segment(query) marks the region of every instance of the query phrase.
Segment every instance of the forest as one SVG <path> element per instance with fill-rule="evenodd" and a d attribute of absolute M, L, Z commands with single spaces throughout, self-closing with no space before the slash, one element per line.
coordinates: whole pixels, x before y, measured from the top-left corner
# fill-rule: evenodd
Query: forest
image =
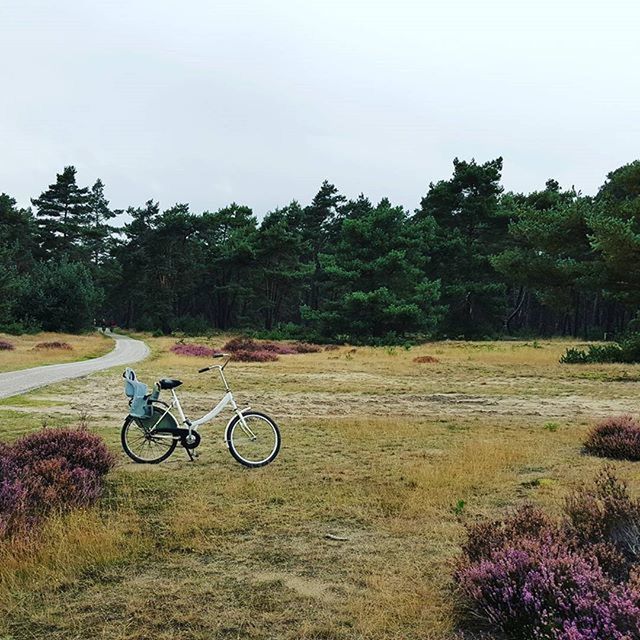
<path fill-rule="evenodd" d="M 502 157 L 483 163 L 454 159 L 451 178 L 430 183 L 417 209 L 408 211 L 385 198 L 375 204 L 363 194 L 351 201 L 326 180 L 308 205 L 295 201 L 263 214 L 235 202 L 216 211 L 194 212 L 184 203 L 162 210 L 154 199 L 120 212 L 111 208 L 100 178 L 91 186 L 79 186 L 75 167 L 69 165 L 24 209 L 5 192 L 0 197 L 0 331 L 19 333 L 39 330 L 81 332 L 103 320 L 125 328 L 158 333 L 204 334 L 235 329 L 258 335 L 335 342 L 390 344 L 428 338 L 479 339 L 507 336 L 570 336 L 592 339 L 611 338 L 636 329 L 640 288 L 640 160 L 611 171 L 595 196 L 587 196 L 550 178 L 541 190 L 526 194 L 506 192 L 501 184 Z"/>

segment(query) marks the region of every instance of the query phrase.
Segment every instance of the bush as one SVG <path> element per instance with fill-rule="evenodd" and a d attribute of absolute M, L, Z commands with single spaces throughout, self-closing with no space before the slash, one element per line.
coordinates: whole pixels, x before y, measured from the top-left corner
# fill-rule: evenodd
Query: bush
<path fill-rule="evenodd" d="M 427 355 L 425 356 L 419 356 L 414 358 L 413 361 L 415 363 L 423 363 L 427 364 L 432 363 L 439 363 L 438 359 L 432 356 Z"/>
<path fill-rule="evenodd" d="M 640 333 L 630 333 L 621 339 L 620 345 L 625 355 L 625 362 L 634 363 L 640 362 Z"/>
<path fill-rule="evenodd" d="M 479 612 L 510 637 L 525 640 L 533 638 L 556 638 L 594 640 L 637 637 L 640 632 L 640 592 L 625 584 L 616 584 L 604 574 L 596 559 L 575 551 L 563 543 L 548 537 L 541 540 L 528 540 L 516 545 L 509 545 L 498 549 L 482 562 L 470 565 L 459 572 L 458 578 L 464 591 L 480 605 Z"/>
<path fill-rule="evenodd" d="M 625 485 L 614 477 L 609 469 L 598 476 L 594 485 L 577 491 L 566 502 L 564 520 L 554 520 L 535 507 L 528 504 L 503 520 L 479 523 L 468 528 L 468 537 L 455 573 L 460 593 L 469 610 L 492 628 L 516 639 L 600 640 L 640 638 L 640 585 L 634 574 L 640 548 L 640 505 L 629 496 Z"/>
<path fill-rule="evenodd" d="M 633 333 L 623 337 L 617 344 L 597 345 L 587 345 L 587 351 L 569 347 L 559 361 L 564 364 L 588 364 L 611 363 L 636 363 L 640 362 L 640 333 Z"/>
<path fill-rule="evenodd" d="M 563 356 L 561 357 L 560 362 L 564 364 L 586 364 L 609 363 L 626 362 L 623 349 L 618 345 L 588 345 L 586 351 L 574 348 L 568 348 Z"/>
<path fill-rule="evenodd" d="M 202 316 L 181 316 L 172 320 L 171 327 L 173 331 L 181 332 L 188 336 L 205 336 L 212 333 L 212 324 Z"/>
<path fill-rule="evenodd" d="M 22 437 L 16 441 L 10 449 L 13 459 L 18 466 L 28 468 L 43 460 L 63 460 L 68 467 L 75 468 L 79 467 L 100 475 L 104 475 L 110 471 L 115 464 L 116 458 L 109 450 L 103 440 L 98 436 L 84 429 L 60 429 L 46 428 Z"/>
<path fill-rule="evenodd" d="M 70 465 L 64 457 L 36 460 L 27 468 L 22 469 L 22 484 L 27 494 L 30 514 L 36 518 L 43 516 L 55 509 L 67 510 L 74 507 L 87 507 L 96 502 L 102 494 L 102 484 L 100 475 L 91 470 L 84 467 Z"/>
<path fill-rule="evenodd" d="M 222 350 L 234 353 L 240 351 L 257 351 L 261 349 L 261 344 L 265 343 L 260 343 L 252 338 L 246 337 L 236 337 L 226 342 Z"/>
<path fill-rule="evenodd" d="M 219 353 L 217 350 L 207 346 L 193 343 L 175 343 L 170 349 L 170 351 L 179 355 L 197 357 L 210 358 Z"/>
<path fill-rule="evenodd" d="M 41 326 L 28 319 L 22 322 L 13 322 L 0 324 L 0 332 L 18 336 L 25 334 L 36 334 L 42 330 Z"/>
<path fill-rule="evenodd" d="M 597 476 L 593 487 L 575 493 L 567 499 L 565 506 L 570 533 L 581 546 L 606 545 L 612 546 L 626 564 L 623 572 L 628 576 L 633 568 L 640 560 L 640 501 L 632 499 L 625 483 L 617 479 L 608 467 Z M 616 565 L 610 566 L 603 562 L 604 569 L 612 574 L 619 574 L 618 559 L 614 559 Z"/>
<path fill-rule="evenodd" d="M 608 418 L 600 422 L 590 431 L 584 444 L 585 451 L 593 455 L 615 459 L 625 459 L 635 461 L 640 460 L 640 425 L 632 416 L 624 415 L 619 417 Z"/>
<path fill-rule="evenodd" d="M 272 351 L 262 350 L 256 351 L 240 350 L 234 352 L 233 355 L 235 360 L 246 362 L 259 362 L 278 361 L 278 355 Z"/>
<path fill-rule="evenodd" d="M 273 342 L 261 342 L 259 343 L 255 343 L 250 347 L 244 349 L 240 349 L 240 351 L 251 351 L 258 352 L 265 351 L 281 355 L 290 355 L 298 353 L 292 345 Z"/>
<path fill-rule="evenodd" d="M 36 263 L 25 279 L 18 301 L 21 317 L 16 319 L 33 324 L 41 325 L 44 330 L 76 333 L 91 329 L 102 300 L 102 291 L 94 281 L 90 266 L 77 262 L 68 262 L 64 260 L 58 263 L 50 261 Z"/>
<path fill-rule="evenodd" d="M 26 490 L 19 478 L 19 473 L 11 456 L 9 448 L 0 443 L 0 538 L 17 532 L 25 528 L 28 523 L 26 510 L 27 500 Z"/>
<path fill-rule="evenodd" d="M 115 465 L 115 458 L 100 438 L 82 429 L 45 429 L 19 439 L 12 446 L 0 445 L 0 537 L 23 535 L 51 511 L 90 506 L 98 500 L 103 491 L 103 477 Z"/>
<path fill-rule="evenodd" d="M 296 353 L 302 354 L 309 353 L 316 353 L 322 351 L 322 347 L 319 345 L 308 343 L 302 342 L 298 342 L 294 344 L 293 343 L 292 347 Z"/>
<path fill-rule="evenodd" d="M 0 340 L 0 351 L 4 351 L 13 350 L 15 349 L 15 347 L 11 342 L 3 340 Z"/>
<path fill-rule="evenodd" d="M 230 340 L 223 346 L 223 350 L 234 354 L 235 359 L 247 361 L 260 361 L 275 360 L 278 358 L 266 358 L 265 352 L 278 355 L 287 355 L 318 352 L 322 350 L 320 346 L 308 343 L 301 342 L 293 343 L 294 344 L 270 341 L 258 341 L 248 337 L 237 337 Z M 253 359 L 249 359 L 251 353 L 260 355 Z"/>
<path fill-rule="evenodd" d="M 60 341 L 51 341 L 49 342 L 41 342 L 36 344 L 34 348 L 38 350 L 72 350 L 73 348 L 70 344 Z"/>

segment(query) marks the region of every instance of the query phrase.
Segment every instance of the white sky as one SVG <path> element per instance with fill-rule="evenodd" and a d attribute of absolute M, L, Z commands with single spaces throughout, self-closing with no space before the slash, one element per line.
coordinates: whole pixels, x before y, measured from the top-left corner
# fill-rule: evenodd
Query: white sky
<path fill-rule="evenodd" d="M 295 198 L 306 204 L 326 177 L 350 198 L 363 192 L 374 201 L 384 196 L 413 210 L 431 182 L 449 176 L 453 157 L 483 161 L 502 155 L 505 163 L 503 182 L 508 190 L 529 191 L 542 186 L 548 177 L 593 194 L 609 171 L 640 156 L 640 3 L 628 1 L 516 0 L 435 1 L 279 0 L 275 1 L 157 0 L 0 0 L 0 188 L 25 205 L 43 190 L 68 163 L 77 166 L 80 183 L 89 184 L 101 176 L 113 206 L 138 205 L 153 197 L 164 207 L 188 201 L 193 211 L 213 210 L 234 200 L 252 206 L 258 215 Z"/>

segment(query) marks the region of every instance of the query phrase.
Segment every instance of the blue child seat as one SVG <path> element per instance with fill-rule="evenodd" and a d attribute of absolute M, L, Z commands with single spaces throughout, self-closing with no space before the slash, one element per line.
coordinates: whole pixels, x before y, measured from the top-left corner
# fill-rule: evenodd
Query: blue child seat
<path fill-rule="evenodd" d="M 147 385 L 138 380 L 135 373 L 132 369 L 127 368 L 123 374 L 125 394 L 130 398 L 130 410 L 129 414 L 134 417 L 143 418 L 151 417 L 152 413 L 152 405 L 148 402 L 149 396 Z"/>

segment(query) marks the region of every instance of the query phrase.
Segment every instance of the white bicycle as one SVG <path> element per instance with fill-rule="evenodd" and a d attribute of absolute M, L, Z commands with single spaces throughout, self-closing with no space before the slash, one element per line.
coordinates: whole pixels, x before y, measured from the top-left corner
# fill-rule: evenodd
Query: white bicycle
<path fill-rule="evenodd" d="M 273 461 L 279 453 L 281 442 L 280 431 L 275 421 L 263 413 L 252 411 L 250 407 L 240 410 L 225 378 L 224 370 L 231 358 L 228 354 L 220 354 L 212 357 L 226 359 L 222 365 L 213 365 L 200 369 L 199 373 L 217 370 L 227 393 L 212 410 L 198 420 L 191 421 L 185 415 L 175 390 L 183 382 L 173 379 L 161 379 L 156 383 L 154 393 L 146 395 L 146 386 L 136 380 L 135 373 L 130 369 L 125 370 L 125 390 L 130 397 L 132 410 L 125 420 L 121 432 L 121 443 L 126 454 L 135 462 L 152 464 L 161 462 L 170 457 L 180 442 L 193 461 L 194 451 L 201 442 L 199 427 L 216 418 L 229 404 L 235 413 L 226 426 L 225 441 L 232 456 L 240 463 L 248 467 L 262 467 Z M 169 390 L 173 398 L 169 404 L 157 399 L 161 390 Z M 136 399 L 144 405 L 140 414 L 132 415 Z M 134 397 L 135 386 L 144 390 L 145 395 Z M 173 415 L 172 410 L 177 410 L 180 421 Z"/>

